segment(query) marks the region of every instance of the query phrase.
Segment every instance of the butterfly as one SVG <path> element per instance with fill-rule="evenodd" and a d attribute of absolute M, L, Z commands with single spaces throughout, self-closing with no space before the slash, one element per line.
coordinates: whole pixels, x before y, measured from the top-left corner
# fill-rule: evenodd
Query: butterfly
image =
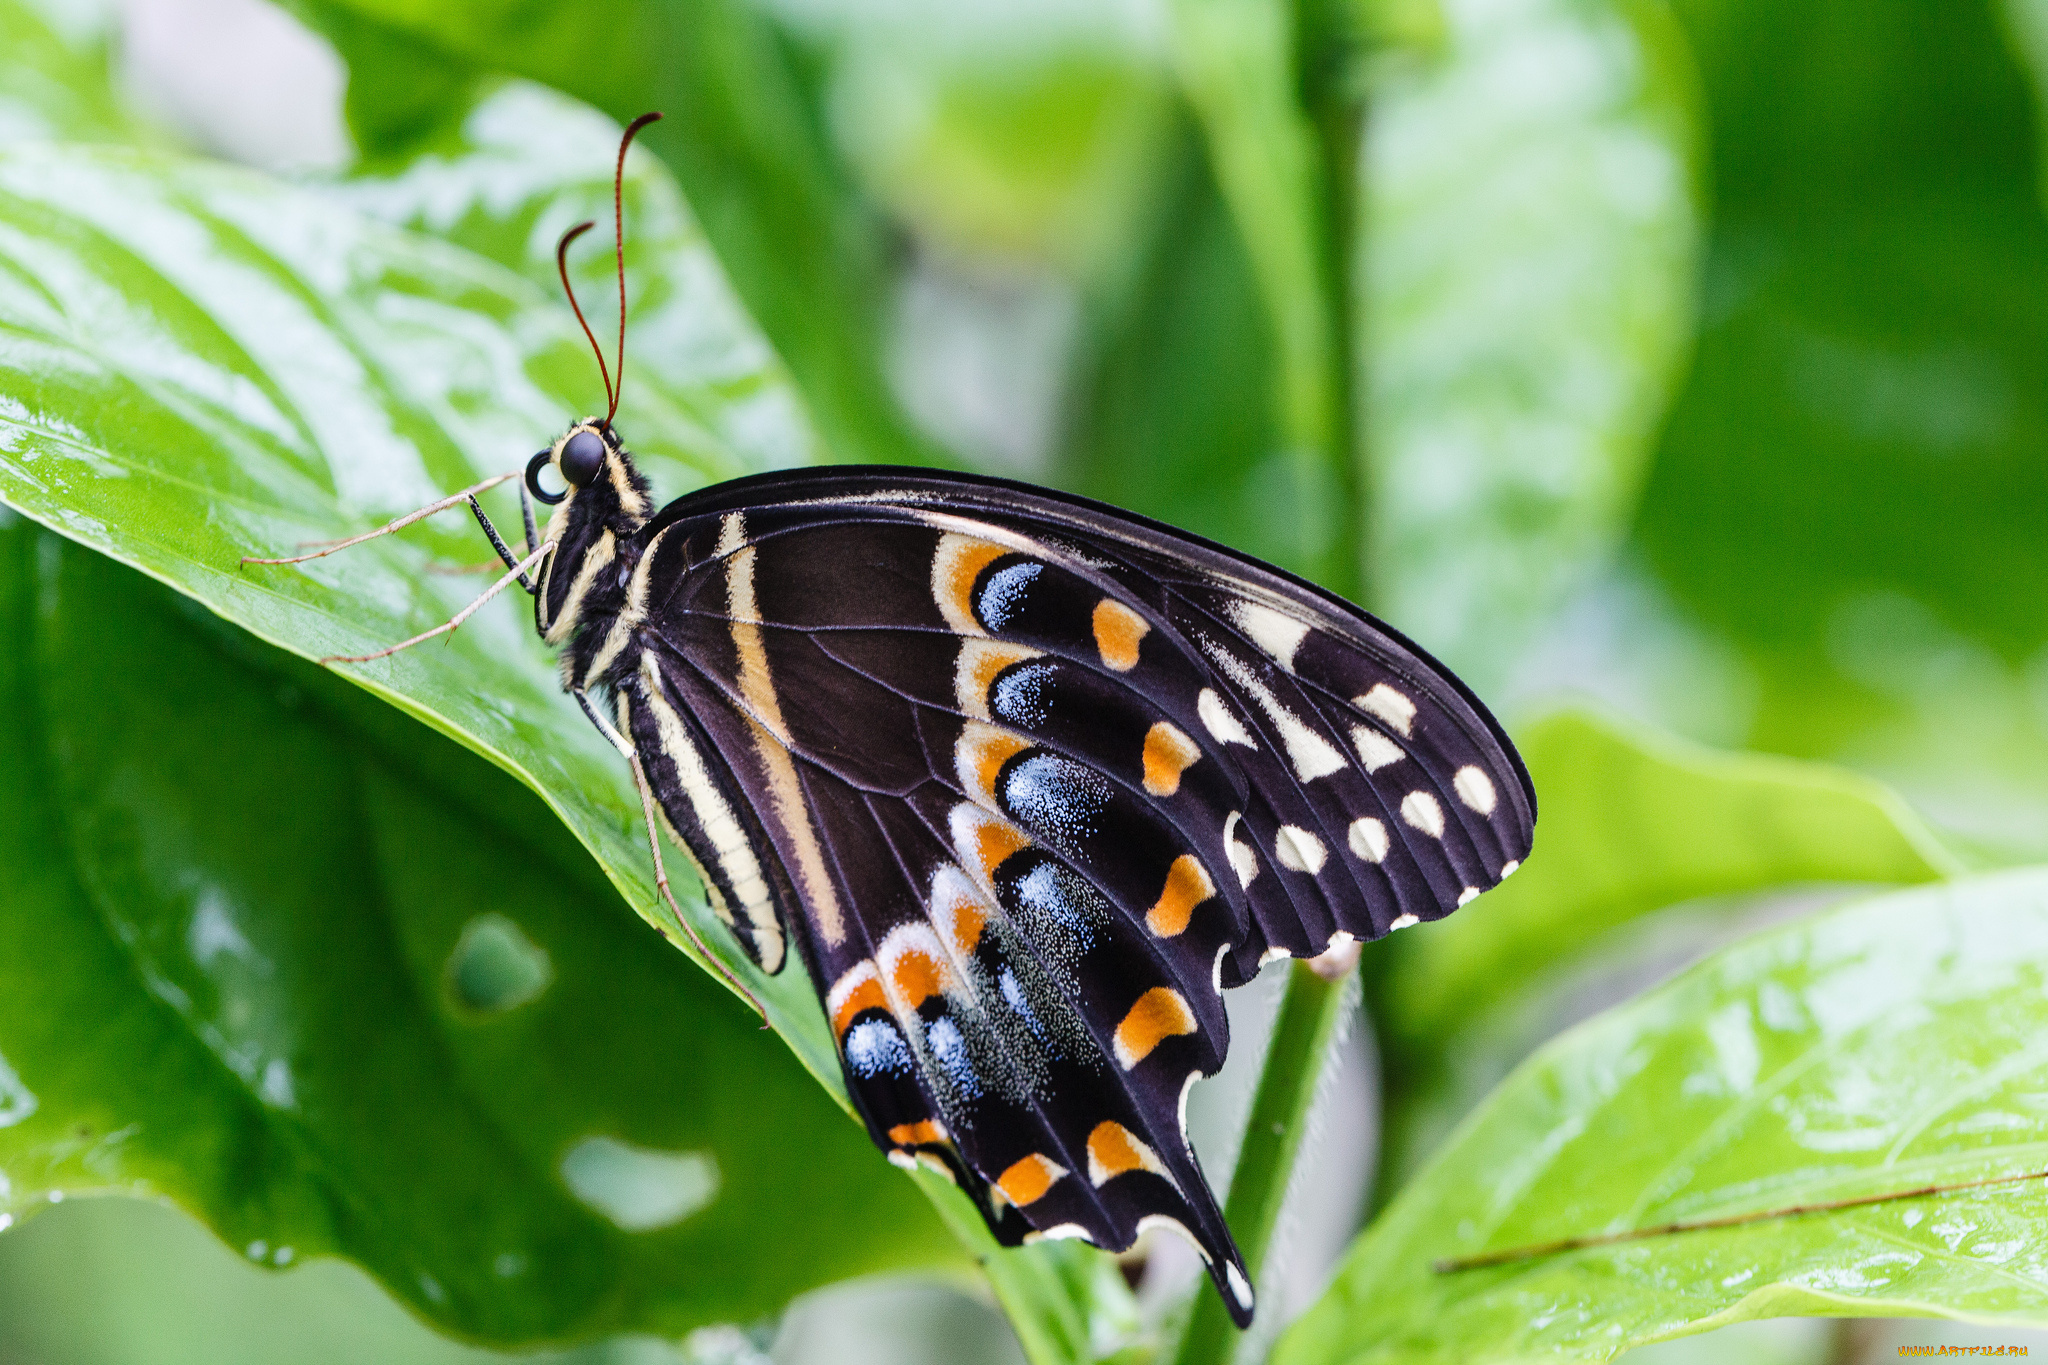
<path fill-rule="evenodd" d="M 564 684 L 625 758 L 640 789 L 661 888 L 659 824 L 694 860 L 711 907 L 747 960 L 770 975 L 799 960 L 817 988 L 853 1103 L 890 1161 L 940 1170 L 967 1192 L 1001 1243 L 1070 1237 L 1119 1251 L 1154 1227 L 1182 1234 L 1198 1249 L 1235 1321 L 1250 1323 L 1254 1290 L 1187 1136 L 1189 1090 L 1222 1066 L 1229 1043 L 1223 995 L 1276 957 L 1313 958 L 1452 912 L 1515 871 L 1532 847 L 1534 788 L 1507 734 L 1466 686 L 1414 644 L 1339 596 L 1231 550 L 1105 505 L 1008 480 L 896 467 L 821 467 L 738 478 L 659 507 L 614 424 L 618 394 L 593 335 L 611 411 L 578 422 L 528 462 L 521 489 L 554 509 L 516 557 L 476 503 L 477 486 L 426 511 L 467 501 L 511 571 L 469 611 L 516 580 L 533 594 L 536 629 L 561 651 Z"/>

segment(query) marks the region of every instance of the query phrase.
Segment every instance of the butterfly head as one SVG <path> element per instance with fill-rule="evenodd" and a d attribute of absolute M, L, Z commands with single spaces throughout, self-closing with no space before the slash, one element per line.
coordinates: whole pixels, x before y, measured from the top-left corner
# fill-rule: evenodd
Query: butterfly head
<path fill-rule="evenodd" d="M 541 501 L 556 506 L 544 535 L 558 547 L 543 567 L 541 591 L 537 600 L 538 621 L 545 636 L 553 643 L 565 637 L 580 618 L 597 610 L 619 576 L 604 572 L 609 567 L 627 568 L 634 537 L 653 512 L 649 486 L 611 425 L 594 416 L 573 424 L 551 447 L 532 456 L 526 471 L 527 490 Z M 542 479 L 550 467 L 563 483 L 560 491 L 550 491 Z"/>

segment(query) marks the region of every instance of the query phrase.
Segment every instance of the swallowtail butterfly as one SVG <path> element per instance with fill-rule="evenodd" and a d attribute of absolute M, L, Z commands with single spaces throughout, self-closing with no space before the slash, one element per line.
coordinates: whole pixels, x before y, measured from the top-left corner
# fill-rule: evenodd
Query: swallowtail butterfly
<path fill-rule="evenodd" d="M 1184 1234 L 1199 1250 L 1237 1323 L 1249 1323 L 1254 1295 L 1186 1133 L 1192 1083 L 1220 1069 L 1229 1043 L 1222 995 L 1275 956 L 1310 958 L 1450 913 L 1512 873 L 1531 850 L 1536 797 L 1502 726 L 1457 678 L 1389 627 L 1331 593 L 1230 550 L 1104 505 L 1005 480 L 895 467 L 824 467 L 732 480 L 658 507 L 615 428 L 617 392 L 605 371 L 610 413 L 578 422 L 529 463 L 522 488 L 556 507 L 516 559 L 467 491 L 435 507 L 468 501 L 512 573 L 534 595 L 536 628 L 562 651 L 565 685 L 633 766 L 651 826 L 658 820 L 695 860 L 712 907 L 748 960 L 768 974 L 799 958 L 817 987 L 855 1104 L 892 1162 L 938 1167 L 965 1189 L 1002 1243 L 1068 1236 L 1120 1250 L 1154 1226 Z"/>

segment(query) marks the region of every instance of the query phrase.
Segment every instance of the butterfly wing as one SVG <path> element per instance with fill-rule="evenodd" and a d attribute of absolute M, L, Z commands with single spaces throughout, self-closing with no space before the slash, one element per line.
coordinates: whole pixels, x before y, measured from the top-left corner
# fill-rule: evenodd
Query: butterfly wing
<path fill-rule="evenodd" d="M 1191 1080 L 1219 1069 L 1229 1042 L 1220 991 L 1247 978 L 1267 952 L 1307 955 L 1446 912 L 1502 876 L 1528 851 L 1535 809 L 1525 773 L 1492 718 L 1424 655 L 1353 607 L 1229 552 L 1118 513 L 1014 485 L 900 471 L 823 470 L 727 484 L 675 504 L 653 523 L 640 651 L 611 678 L 642 747 L 675 743 L 650 716 L 686 717 L 743 812 L 731 826 L 760 838 L 761 885 L 815 972 L 855 1098 L 877 1143 L 898 1160 L 938 1162 L 975 1195 L 998 1237 L 1075 1236 L 1120 1249 L 1150 1225 L 1175 1227 L 1200 1248 L 1235 1316 L 1248 1321 L 1252 1297 L 1234 1246 L 1185 1136 L 1185 1100 Z M 689 795 L 657 780 L 672 821 L 688 835 Z M 730 916 L 767 939 L 751 912 Z"/>

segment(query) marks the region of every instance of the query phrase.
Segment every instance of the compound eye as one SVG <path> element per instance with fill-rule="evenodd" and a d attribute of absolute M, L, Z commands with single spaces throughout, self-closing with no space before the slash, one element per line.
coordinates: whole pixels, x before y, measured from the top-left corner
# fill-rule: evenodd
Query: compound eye
<path fill-rule="evenodd" d="M 596 478 L 603 465 L 607 452 L 606 444 L 594 431 L 583 429 L 571 436 L 565 444 L 558 459 L 559 470 L 567 481 L 579 487 L 588 485 Z"/>

